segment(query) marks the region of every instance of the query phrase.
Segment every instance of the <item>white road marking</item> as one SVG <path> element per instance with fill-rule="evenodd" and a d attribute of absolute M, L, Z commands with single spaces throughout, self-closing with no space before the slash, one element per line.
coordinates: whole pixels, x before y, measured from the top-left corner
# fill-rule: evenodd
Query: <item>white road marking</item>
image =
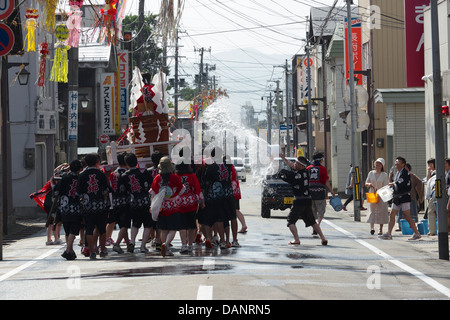
<path fill-rule="evenodd" d="M 33 265 L 39 261 L 44 259 L 60 250 L 63 247 L 58 247 L 58 248 L 51 250 L 44 254 L 12 270 L 1 276 L 0 277 L 0 282 L 1 282 L 20 272 Z"/>
<path fill-rule="evenodd" d="M 213 286 L 199 286 L 198 292 L 197 295 L 197 300 L 202 300 L 204 301 L 213 299 Z"/>
<path fill-rule="evenodd" d="M 213 298 L 213 286 L 204 286 L 200 285 L 197 294 L 197 300 L 204 300 L 202 301 L 208 300 L 212 300 Z M 215 258 L 204 258 L 202 270 L 214 270 L 215 268 Z"/>
<path fill-rule="evenodd" d="M 205 258 L 203 264 L 203 270 L 214 270 L 215 268 L 215 259 L 213 258 Z"/>
<path fill-rule="evenodd" d="M 367 248 L 376 254 L 382 257 L 398 267 L 411 274 L 421 280 L 446 296 L 450 298 L 450 289 L 444 286 L 438 282 L 415 269 L 396 259 L 374 246 L 363 240 L 359 239 L 353 234 L 331 222 L 324 219 L 323 222 L 324 222 L 336 230 L 353 239 L 358 243 Z"/>

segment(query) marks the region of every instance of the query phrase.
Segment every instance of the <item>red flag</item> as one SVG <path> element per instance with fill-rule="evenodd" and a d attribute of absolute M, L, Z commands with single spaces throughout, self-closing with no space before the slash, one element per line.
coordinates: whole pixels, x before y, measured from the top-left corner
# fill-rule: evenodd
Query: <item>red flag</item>
<path fill-rule="evenodd" d="M 44 203 L 46 195 L 52 190 L 51 181 L 48 181 L 43 187 L 43 188 L 36 192 L 30 195 L 30 198 L 34 200 L 40 206 L 45 213 L 46 211 L 44 207 Z"/>

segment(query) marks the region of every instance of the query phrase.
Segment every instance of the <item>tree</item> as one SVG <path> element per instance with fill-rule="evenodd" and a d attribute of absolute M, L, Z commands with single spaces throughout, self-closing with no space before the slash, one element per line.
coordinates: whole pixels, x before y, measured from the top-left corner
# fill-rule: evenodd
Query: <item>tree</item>
<path fill-rule="evenodd" d="M 197 90 L 193 88 L 187 87 L 184 88 L 180 90 L 180 95 L 183 100 L 188 101 L 192 101 L 196 95 L 197 94 Z"/>
<path fill-rule="evenodd" d="M 130 15 L 125 17 L 123 21 L 123 32 L 132 32 L 132 44 L 131 44 L 133 60 L 133 66 L 137 65 L 136 60 L 136 52 L 142 52 L 143 59 L 142 73 L 148 73 L 152 75 L 156 74 L 162 66 L 162 54 L 163 50 L 159 47 L 155 41 L 155 35 L 153 34 L 153 30 L 156 24 L 157 19 L 156 15 L 151 14 L 144 17 L 144 25 L 141 31 L 138 23 L 139 17 L 136 15 Z M 143 43 L 138 43 L 137 36 L 140 31 L 142 34 Z"/>

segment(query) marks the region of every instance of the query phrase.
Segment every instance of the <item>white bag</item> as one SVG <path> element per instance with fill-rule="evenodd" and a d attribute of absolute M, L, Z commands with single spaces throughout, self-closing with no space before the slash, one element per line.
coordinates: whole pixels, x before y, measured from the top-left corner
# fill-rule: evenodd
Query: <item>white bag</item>
<path fill-rule="evenodd" d="M 162 204 L 165 198 L 166 194 L 166 188 L 164 187 L 162 187 L 157 195 L 154 196 L 151 203 L 151 210 L 152 218 L 154 221 L 158 221 L 158 217 L 160 213 Z"/>

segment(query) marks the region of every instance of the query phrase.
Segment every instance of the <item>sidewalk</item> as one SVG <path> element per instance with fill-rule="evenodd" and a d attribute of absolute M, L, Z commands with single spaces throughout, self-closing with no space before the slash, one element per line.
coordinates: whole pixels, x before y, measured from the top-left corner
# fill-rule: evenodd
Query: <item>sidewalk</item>
<path fill-rule="evenodd" d="M 397 221 L 392 233 L 395 242 L 395 237 L 400 237 L 404 238 L 407 243 L 415 246 L 419 249 L 427 252 L 430 254 L 438 256 L 439 254 L 439 241 L 437 235 L 433 236 L 428 236 L 427 234 L 421 235 L 423 237 L 417 241 L 408 241 L 406 240 L 412 236 L 410 235 L 403 235 L 401 231 L 396 231 L 399 227 Z M 325 218 L 329 215 L 337 216 L 342 218 L 343 217 L 347 220 L 354 221 L 354 210 L 353 201 L 347 205 L 347 211 L 335 212 L 330 205 L 327 205 L 327 212 Z M 361 217 L 360 222 L 354 222 L 361 224 L 361 228 L 365 228 L 363 227 L 366 226 L 367 234 L 370 235 L 370 224 L 366 222 L 368 214 L 368 210 L 364 210 L 360 211 Z M 425 211 L 418 212 L 418 221 L 424 220 Z M 375 228 L 375 233 L 374 237 L 378 236 L 379 226 L 376 223 Z M 388 226 L 387 224 L 383 226 L 383 233 L 387 232 Z M 367 208 L 369 204 L 365 202 L 363 207 Z M 385 241 L 391 241 L 390 239 Z M 345 200 L 343 198 L 343 203 Z"/>
<path fill-rule="evenodd" d="M 35 234 L 43 230 L 45 230 L 45 226 L 46 220 L 42 218 L 40 219 L 18 219 L 14 225 L 8 230 L 8 234 L 3 236 L 3 246 L 11 245 L 13 243 L 19 240 L 26 238 Z"/>

